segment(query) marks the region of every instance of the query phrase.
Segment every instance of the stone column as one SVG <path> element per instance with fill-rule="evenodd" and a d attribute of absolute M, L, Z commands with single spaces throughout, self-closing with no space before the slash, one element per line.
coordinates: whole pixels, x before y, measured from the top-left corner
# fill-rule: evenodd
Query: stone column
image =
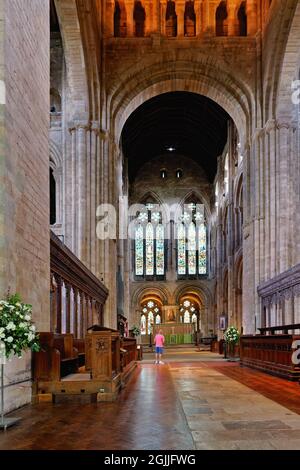
<path fill-rule="evenodd" d="M 115 1 L 113 0 L 106 0 L 105 7 L 105 14 L 104 29 L 104 33 L 105 37 L 113 37 L 114 35 L 114 21 Z"/>
<path fill-rule="evenodd" d="M 73 197 L 72 204 L 72 224 L 76 227 L 73 229 L 74 239 L 72 245 L 74 253 L 81 261 L 86 262 L 87 244 L 86 234 L 87 208 L 87 172 L 88 148 L 87 133 L 89 129 L 89 124 L 80 122 L 75 125 L 76 135 L 72 137 L 72 141 L 75 145 L 75 149 L 72 149 L 72 158 L 74 158 L 74 165 L 73 170 L 74 184 L 72 188 Z M 72 128 L 72 136 L 74 131 Z"/>
<path fill-rule="evenodd" d="M 277 240 L 278 244 L 278 250 L 277 254 L 279 263 L 279 272 L 282 272 L 288 269 L 289 265 L 288 240 L 289 218 L 289 193 L 288 189 L 290 186 L 290 182 L 288 176 L 289 148 L 290 133 L 289 124 L 284 122 L 278 122 L 278 136 L 279 164 L 277 169 L 278 187 L 276 192 L 279 195 L 278 200 L 278 212 L 277 216 L 278 228 Z"/>
<path fill-rule="evenodd" d="M 57 333 L 61 333 L 62 331 L 62 280 L 59 275 L 55 275 L 55 281 L 57 286 L 56 289 L 56 327 L 55 332 Z"/>
<path fill-rule="evenodd" d="M 237 22 L 236 11 L 236 7 L 235 3 L 229 2 L 227 2 L 227 11 L 228 15 L 227 19 L 228 23 L 228 36 L 236 36 L 237 32 Z"/>
<path fill-rule="evenodd" d="M 161 0 L 160 3 L 160 29 L 161 35 L 166 35 L 166 14 L 167 4 L 167 0 Z"/>
<path fill-rule="evenodd" d="M 78 325 L 78 290 L 77 288 L 73 288 L 74 296 L 74 302 L 73 321 L 73 328 L 74 336 L 75 338 L 79 338 Z"/>
<path fill-rule="evenodd" d="M 70 333 L 71 331 L 71 285 L 67 284 L 65 284 L 65 288 L 66 296 L 65 300 L 66 304 L 66 333 Z"/>
<path fill-rule="evenodd" d="M 183 37 L 184 35 L 184 21 L 185 5 L 185 1 L 180 0 L 176 2 L 177 23 L 177 33 L 178 37 Z"/>
<path fill-rule="evenodd" d="M 160 30 L 160 26 L 159 22 L 160 14 L 159 9 L 160 11 L 159 4 L 159 0 L 153 0 L 152 4 L 152 30 L 154 33 L 158 33 Z"/>
<path fill-rule="evenodd" d="M 209 14 L 210 11 L 209 0 L 203 0 L 202 5 L 202 31 L 206 34 L 208 34 L 215 30 L 215 24 L 213 25 L 213 29 L 211 28 Z"/>
<path fill-rule="evenodd" d="M 200 35 L 202 31 L 202 27 L 203 19 L 201 15 L 201 0 L 196 0 L 194 1 L 194 5 L 196 20 L 196 36 L 198 36 Z"/>
<path fill-rule="evenodd" d="M 257 31 L 257 0 L 247 0 L 246 4 L 247 24 L 247 34 L 250 35 L 255 35 Z"/>
<path fill-rule="evenodd" d="M 126 9 L 127 19 L 127 36 L 129 37 L 133 37 L 135 34 L 135 25 L 133 16 L 134 12 L 134 6 L 135 2 L 132 0 L 126 0 L 126 6 L 125 4 Z"/>
<path fill-rule="evenodd" d="M 145 11 L 145 36 L 147 36 L 151 34 L 152 30 L 152 23 L 151 6 L 151 2 L 148 0 L 144 0 L 143 4 Z"/>
<path fill-rule="evenodd" d="M 277 217 L 276 208 L 276 123 L 274 120 L 270 120 L 267 124 L 266 131 L 268 135 L 269 151 L 269 185 L 270 183 L 269 192 L 269 205 L 270 211 L 269 215 L 270 217 L 269 221 L 270 229 L 269 239 L 270 255 L 270 278 L 274 277 L 276 274 L 276 245 L 277 241 L 276 226 L 276 215 Z"/>

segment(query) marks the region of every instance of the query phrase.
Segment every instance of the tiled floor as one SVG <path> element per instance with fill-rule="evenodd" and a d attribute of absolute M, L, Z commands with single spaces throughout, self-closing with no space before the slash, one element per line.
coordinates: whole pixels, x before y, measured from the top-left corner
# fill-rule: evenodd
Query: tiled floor
<path fill-rule="evenodd" d="M 13 414 L 23 417 L 21 423 L 0 436 L 0 449 L 144 449 L 148 450 L 181 449 L 300 449 L 300 388 L 298 384 L 292 383 L 248 369 L 243 369 L 238 364 L 225 362 L 219 355 L 191 350 L 168 351 L 165 356 L 165 365 L 153 365 L 153 356 L 148 355 L 126 388 L 121 393 L 118 402 L 80 405 L 70 404 L 57 405 L 45 404 L 26 407 Z"/>

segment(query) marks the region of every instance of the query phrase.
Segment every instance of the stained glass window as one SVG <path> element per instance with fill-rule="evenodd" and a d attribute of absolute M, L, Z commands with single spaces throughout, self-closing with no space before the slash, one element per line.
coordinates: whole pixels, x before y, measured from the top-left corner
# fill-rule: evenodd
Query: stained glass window
<path fill-rule="evenodd" d="M 154 273 L 154 234 L 153 225 L 150 223 L 148 223 L 146 229 L 146 275 L 148 275 L 152 276 Z"/>
<path fill-rule="evenodd" d="M 180 223 L 178 229 L 178 275 L 182 275 L 186 274 L 186 242 L 185 227 L 184 223 Z"/>
<path fill-rule="evenodd" d="M 160 324 L 161 322 L 161 310 L 159 305 L 153 300 L 150 300 L 146 303 L 141 305 L 142 312 L 141 317 L 141 334 L 145 335 L 149 335 L 153 333 L 153 328 L 154 324 Z"/>
<path fill-rule="evenodd" d="M 194 202 L 190 202 L 184 206 L 184 209 L 182 213 L 179 217 L 179 221 L 177 227 L 177 254 L 178 276 L 188 276 L 207 275 L 207 247 L 206 234 L 205 213 L 204 206 Z"/>
<path fill-rule="evenodd" d="M 138 277 L 139 276 L 144 274 L 144 245 L 143 228 L 141 224 L 139 224 L 136 229 L 135 236 L 135 273 Z"/>
<path fill-rule="evenodd" d="M 157 211 L 157 206 L 150 203 L 146 205 L 145 210 L 137 214 L 137 221 L 138 225 L 135 232 L 135 276 L 163 276 L 165 273 L 165 230 L 163 225 L 161 212 Z"/>
<path fill-rule="evenodd" d="M 146 317 L 147 316 L 143 315 L 141 317 L 141 335 L 145 335 L 146 333 Z"/>
<path fill-rule="evenodd" d="M 156 229 L 156 274 L 159 275 L 164 275 L 164 228 L 162 224 L 159 224 Z"/>
<path fill-rule="evenodd" d="M 197 316 L 198 315 L 194 314 L 192 316 L 192 323 L 197 323 Z"/>
<path fill-rule="evenodd" d="M 151 310 L 148 314 L 148 334 L 151 334 L 152 332 L 152 326 L 154 322 L 154 316 L 152 311 Z"/>
<path fill-rule="evenodd" d="M 204 224 L 199 225 L 198 240 L 198 247 L 199 267 L 199 274 L 206 274 L 207 272 L 207 260 L 206 239 L 206 228 Z"/>
<path fill-rule="evenodd" d="M 188 232 L 188 273 L 191 275 L 195 275 L 197 270 L 196 263 L 197 265 L 196 258 L 196 229 L 195 225 L 192 221 L 189 225 Z"/>
<path fill-rule="evenodd" d="M 187 309 L 184 314 L 184 323 L 190 323 L 190 313 Z"/>

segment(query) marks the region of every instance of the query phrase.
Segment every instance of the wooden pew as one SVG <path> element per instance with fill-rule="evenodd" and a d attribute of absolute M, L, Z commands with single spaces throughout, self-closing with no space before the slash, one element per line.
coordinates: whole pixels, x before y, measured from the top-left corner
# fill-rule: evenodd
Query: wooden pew
<path fill-rule="evenodd" d="M 34 380 L 39 381 L 58 381 L 63 377 L 69 374 L 77 372 L 79 364 L 78 351 L 74 346 L 73 341 L 73 334 L 56 334 L 48 332 L 40 332 L 39 337 L 41 346 L 41 350 L 33 355 L 33 362 Z"/>
<path fill-rule="evenodd" d="M 137 343 L 135 338 L 123 338 L 121 342 L 121 370 L 124 371 L 130 364 L 131 363 L 138 360 L 138 356 Z"/>
<path fill-rule="evenodd" d="M 292 347 L 294 341 L 300 340 L 300 336 L 298 335 L 287 334 L 269 335 L 261 334 L 263 335 L 243 335 L 240 339 L 240 364 L 243 366 L 247 366 L 284 378 L 291 380 L 300 380 L 300 369 L 299 365 L 293 364 L 292 357 L 294 351 Z M 276 327 L 276 329 L 282 329 L 283 327 Z"/>

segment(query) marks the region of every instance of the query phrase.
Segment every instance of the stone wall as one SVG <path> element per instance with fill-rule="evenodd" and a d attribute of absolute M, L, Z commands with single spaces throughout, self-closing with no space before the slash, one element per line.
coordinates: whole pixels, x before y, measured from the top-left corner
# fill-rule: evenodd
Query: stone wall
<path fill-rule="evenodd" d="M 33 318 L 39 330 L 49 330 L 49 163 L 49 146 L 48 142 L 49 122 L 49 4 L 48 0 L 26 0 L 26 9 L 23 0 L 6 0 L 5 5 L 5 29 L 4 62 L 6 93 L 6 99 L 1 136 L 1 144 L 2 154 L 0 172 L 1 183 L 0 256 L 0 292 L 3 297 L 9 288 L 11 292 L 18 292 L 23 300 L 33 305 Z M 14 360 L 7 368 L 6 381 L 11 384 L 6 388 L 6 409 L 15 408 L 29 402 L 31 395 L 30 354 L 23 360 Z"/>

